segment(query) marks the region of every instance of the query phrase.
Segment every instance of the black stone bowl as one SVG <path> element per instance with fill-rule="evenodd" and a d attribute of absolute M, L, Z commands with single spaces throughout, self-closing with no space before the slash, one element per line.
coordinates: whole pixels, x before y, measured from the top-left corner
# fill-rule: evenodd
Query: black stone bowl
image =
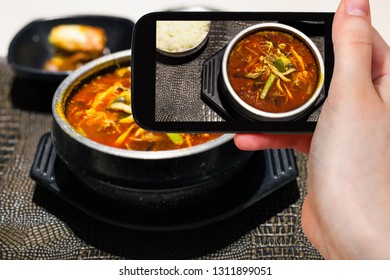
<path fill-rule="evenodd" d="M 253 152 L 245 152 L 237 149 L 233 141 L 233 134 L 225 134 L 215 139 L 200 145 L 182 149 L 165 151 L 134 151 L 110 147 L 93 141 L 76 132 L 66 120 L 64 112 L 67 101 L 78 88 L 97 76 L 117 68 L 131 65 L 131 51 L 129 50 L 105 56 L 88 63 L 68 76 L 60 85 L 54 95 L 52 106 L 54 121 L 52 133 L 52 141 L 58 155 L 66 166 L 94 193 L 100 196 L 124 205 L 129 203 L 150 206 L 156 210 L 166 207 L 196 203 L 200 203 L 208 199 L 208 194 L 215 196 L 216 192 L 223 192 L 224 183 L 229 181 L 252 158 Z"/>

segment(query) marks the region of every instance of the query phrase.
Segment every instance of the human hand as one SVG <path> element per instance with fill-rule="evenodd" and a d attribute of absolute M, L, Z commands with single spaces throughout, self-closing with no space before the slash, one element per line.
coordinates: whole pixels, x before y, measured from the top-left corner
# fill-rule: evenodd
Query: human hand
<path fill-rule="evenodd" d="M 386 43 L 371 25 L 370 11 L 368 0 L 342 0 L 334 18 L 333 31 L 333 38 L 335 57 L 335 66 L 330 89 L 322 110 L 314 135 L 236 135 L 235 142 L 238 147 L 246 150 L 291 147 L 303 152 L 309 152 L 308 173 L 308 194 L 304 202 L 302 217 L 302 226 L 307 237 L 325 258 L 365 259 L 370 258 L 390 258 L 390 244 L 387 240 L 390 233 L 390 145 L 390 49 Z"/>

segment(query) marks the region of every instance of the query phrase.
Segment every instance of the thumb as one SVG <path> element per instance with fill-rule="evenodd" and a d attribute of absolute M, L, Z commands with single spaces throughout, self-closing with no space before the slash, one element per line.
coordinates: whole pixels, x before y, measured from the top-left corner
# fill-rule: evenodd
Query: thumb
<path fill-rule="evenodd" d="M 371 24 L 370 8 L 368 0 L 342 0 L 334 18 L 332 34 L 333 38 L 335 60 L 333 81 L 342 83 L 344 88 L 352 89 L 350 93 L 358 93 L 362 84 L 372 84 L 371 68 L 372 62 L 372 44 L 373 30 Z"/>

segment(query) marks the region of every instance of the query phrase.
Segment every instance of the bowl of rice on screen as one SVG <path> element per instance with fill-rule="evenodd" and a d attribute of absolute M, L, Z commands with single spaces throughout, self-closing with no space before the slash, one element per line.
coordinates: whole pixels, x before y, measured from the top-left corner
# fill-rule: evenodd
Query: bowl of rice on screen
<path fill-rule="evenodd" d="M 156 26 L 156 48 L 158 52 L 164 55 L 172 57 L 183 57 L 188 56 L 197 52 L 205 45 L 207 41 L 211 23 L 210 21 L 186 21 L 188 20 L 174 21 L 163 20 L 161 21 L 157 21 Z"/>

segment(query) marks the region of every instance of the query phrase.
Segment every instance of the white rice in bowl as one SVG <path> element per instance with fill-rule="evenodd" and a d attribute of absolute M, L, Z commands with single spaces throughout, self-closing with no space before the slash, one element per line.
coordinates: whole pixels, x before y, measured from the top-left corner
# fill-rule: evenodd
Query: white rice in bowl
<path fill-rule="evenodd" d="M 156 26 L 156 47 L 164 52 L 177 53 L 183 52 L 187 51 L 196 47 L 204 41 L 207 36 L 210 29 L 211 21 L 157 21 Z"/>

